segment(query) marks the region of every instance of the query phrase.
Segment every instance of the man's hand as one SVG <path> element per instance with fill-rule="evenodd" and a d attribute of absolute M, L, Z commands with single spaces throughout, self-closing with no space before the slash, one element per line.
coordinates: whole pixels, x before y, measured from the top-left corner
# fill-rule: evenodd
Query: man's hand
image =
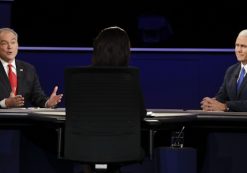
<path fill-rule="evenodd" d="M 50 97 L 46 103 L 46 107 L 48 108 L 52 108 L 56 106 L 57 104 L 61 102 L 63 95 L 64 94 L 61 94 L 57 95 L 58 86 L 55 86 L 53 91 L 51 95 L 50 96 Z"/>
<path fill-rule="evenodd" d="M 203 111 L 226 111 L 226 104 L 222 103 L 218 101 L 214 98 L 205 97 L 204 99 L 203 97 L 203 99 L 200 104 L 201 104 L 201 107 Z"/>
<path fill-rule="evenodd" d="M 24 106 L 24 97 L 20 96 L 22 95 L 17 95 L 15 96 L 13 92 L 11 92 L 9 97 L 5 99 L 5 104 L 7 108 L 21 107 Z"/>

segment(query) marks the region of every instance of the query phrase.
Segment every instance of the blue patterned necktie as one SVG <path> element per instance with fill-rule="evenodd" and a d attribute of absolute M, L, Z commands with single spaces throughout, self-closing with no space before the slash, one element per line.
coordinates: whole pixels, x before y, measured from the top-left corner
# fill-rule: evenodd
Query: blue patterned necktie
<path fill-rule="evenodd" d="M 239 91 L 241 85 L 245 75 L 245 70 L 246 69 L 242 68 L 240 74 L 237 84 L 237 91 Z"/>

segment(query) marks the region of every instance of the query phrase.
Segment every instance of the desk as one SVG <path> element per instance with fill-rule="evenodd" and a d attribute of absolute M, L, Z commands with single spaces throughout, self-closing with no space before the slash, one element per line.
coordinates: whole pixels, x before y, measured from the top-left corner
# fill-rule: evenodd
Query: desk
<path fill-rule="evenodd" d="M 234 130 L 238 129 L 240 130 L 247 129 L 247 112 L 205 112 L 197 110 L 189 110 L 185 111 L 180 109 L 148 109 L 149 116 L 144 119 L 143 128 L 150 130 L 150 141 L 153 141 L 153 134 L 155 131 L 164 129 L 169 130 L 177 130 L 184 126 L 187 128 L 214 129 Z M 65 108 L 51 109 L 41 109 L 0 109 L 0 128 L 16 128 L 37 125 L 43 125 L 55 127 L 63 127 L 65 118 Z M 150 143 L 151 148 L 154 146 Z M 150 112 L 154 113 L 150 116 Z"/>
<path fill-rule="evenodd" d="M 154 134 L 159 130 L 163 129 L 172 131 L 173 130 L 178 130 L 185 126 L 186 128 L 197 129 L 203 129 L 207 128 L 213 130 L 217 129 L 230 130 L 228 131 L 239 129 L 247 129 L 247 112 L 206 112 L 198 110 L 189 110 L 185 111 L 180 109 L 147 109 L 149 116 L 144 119 L 143 128 L 149 131 L 149 153 L 152 158 L 153 152 L 153 142 Z M 60 108 L 56 109 L 4 109 L 0 110 L 0 127 L 16 127 L 38 125 L 52 126 L 54 128 L 63 127 L 64 122 L 65 118 L 65 108 Z M 154 113 L 150 116 L 150 112 Z"/>
<path fill-rule="evenodd" d="M 185 112 L 194 114 L 195 116 L 190 117 L 187 121 L 181 122 L 176 122 L 176 117 L 170 117 L 168 122 L 165 117 L 158 117 L 147 118 L 147 120 L 152 119 L 152 126 L 156 120 L 157 123 L 155 128 L 160 130 L 165 129 L 167 125 L 171 124 L 172 121 L 175 126 L 181 125 L 185 125 L 185 145 L 193 147 L 197 149 L 198 159 L 198 172 L 209 173 L 220 172 L 231 173 L 236 172 L 241 173 L 245 173 L 247 169 L 246 163 L 245 162 L 247 158 L 247 112 L 205 112 L 197 110 L 191 110 L 183 111 L 179 111 L 183 113 Z M 162 112 L 160 109 L 158 112 Z M 167 112 L 164 109 L 163 112 Z"/>
<path fill-rule="evenodd" d="M 189 126 L 199 124 L 203 121 L 209 128 L 212 122 L 219 122 L 219 125 L 229 122 L 230 126 L 222 126 L 225 128 L 236 127 L 230 125 L 231 124 L 238 123 L 243 124 L 242 128 L 247 128 L 247 112 L 206 112 L 198 110 L 191 110 L 165 109 L 147 109 L 148 113 L 153 112 L 153 114 L 151 117 L 150 114 L 144 119 L 144 123 L 152 126 L 150 127 L 158 127 L 155 125 L 163 125 L 159 127 L 161 127 L 165 124 L 167 125 L 171 124 L 175 126 L 181 123 Z M 52 123 L 63 124 L 65 120 L 65 108 L 49 109 L 44 109 L 41 108 L 37 109 L 0 109 L 0 127 L 11 126 L 16 126 L 20 125 L 21 126 L 29 124 L 30 125 L 36 122 L 40 122 L 44 121 L 45 122 Z M 164 126 L 165 129 L 170 126 Z M 20 122 L 17 125 L 16 122 Z M 215 127 L 214 125 L 211 127 Z"/>
<path fill-rule="evenodd" d="M 57 159 L 56 151 L 57 145 L 57 134 L 56 129 L 62 127 L 64 123 L 65 116 L 64 115 L 61 122 L 59 116 L 59 112 L 64 112 L 65 108 L 61 109 L 59 108 L 57 109 L 0 109 L 0 129 L 1 127 L 0 136 L 0 162 L 0 172 L 9 173 L 30 173 L 35 172 L 39 173 L 44 172 L 49 173 L 64 172 L 62 173 L 68 172 L 67 169 L 71 170 L 73 169 L 68 167 L 65 162 Z M 52 112 L 56 112 L 57 116 L 56 117 L 40 116 L 35 116 L 31 114 L 38 111 Z M 43 140 L 35 140 L 40 137 Z M 54 152 L 49 152 L 54 148 Z M 29 139 L 30 136 L 33 139 Z M 62 170 L 64 167 L 64 171 Z"/>
<path fill-rule="evenodd" d="M 39 108 L 37 109 L 33 108 L 25 109 L 19 108 L 13 109 L 0 109 L 0 128 L 5 127 L 3 128 L 10 127 L 16 127 L 33 125 L 34 123 L 38 123 L 44 121 L 48 123 L 61 124 L 63 124 L 65 119 L 65 108 L 48 109 L 44 108 Z"/>
<path fill-rule="evenodd" d="M 156 109 L 148 109 L 148 111 L 150 111 L 154 112 L 154 116 L 145 118 L 144 120 L 152 125 L 162 125 L 159 127 L 164 127 L 164 124 L 168 125 L 171 123 L 186 123 L 188 127 L 209 128 L 211 128 L 234 129 L 232 128 L 240 129 L 242 128 L 247 129 L 247 112 L 207 112 L 199 110 L 180 110 L 174 109 L 176 110 L 168 109 Z M 174 115 L 175 116 L 169 116 L 170 113 Z M 169 113 L 167 117 L 165 113 Z M 165 116 L 160 116 L 160 115 L 164 115 Z M 177 114 L 178 116 L 175 115 Z"/>
<path fill-rule="evenodd" d="M 224 131 L 231 132 L 247 132 L 247 112 L 206 112 L 195 110 L 189 110 L 185 111 L 183 110 L 161 109 L 148 109 L 148 112 L 153 112 L 155 116 L 149 116 L 144 119 L 143 124 L 143 129 L 149 131 L 149 152 L 152 159 L 153 153 L 153 143 L 154 133 L 160 130 L 169 130 L 167 131 L 179 130 L 185 125 L 185 133 L 196 131 L 198 135 L 203 131 L 216 132 L 220 132 Z M 65 116 L 65 108 L 60 108 L 58 109 L 18 109 L 0 109 L 0 123 L 1 129 L 16 129 L 39 127 L 43 128 L 45 127 L 59 129 L 63 128 L 64 124 Z M 185 138 L 189 136 L 185 136 Z"/>

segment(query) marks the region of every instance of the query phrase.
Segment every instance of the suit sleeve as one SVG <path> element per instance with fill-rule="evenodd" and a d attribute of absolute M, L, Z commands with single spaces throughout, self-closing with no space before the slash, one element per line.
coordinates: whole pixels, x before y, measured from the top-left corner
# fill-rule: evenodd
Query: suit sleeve
<path fill-rule="evenodd" d="M 242 89 L 240 93 L 238 94 L 236 90 L 236 81 L 238 74 L 239 69 L 239 65 L 237 64 L 232 66 L 226 71 L 226 72 L 223 83 L 220 88 L 218 92 L 215 97 L 219 101 L 226 104 L 229 109 L 229 111 L 240 112 L 247 112 L 247 85 L 243 88 Z"/>
<path fill-rule="evenodd" d="M 45 107 L 45 104 L 48 99 L 48 98 L 45 94 L 41 86 L 38 75 L 37 74 L 35 69 L 33 75 L 34 73 L 33 83 L 31 97 L 31 103 L 33 106 L 44 107 Z"/>
<path fill-rule="evenodd" d="M 226 86 L 227 88 L 228 75 L 227 75 L 229 70 L 227 70 L 225 75 L 224 78 L 223 82 L 218 91 L 215 97 L 217 101 L 218 100 L 220 102 L 225 103 L 228 99 L 229 101 L 229 97 L 228 96 Z"/>

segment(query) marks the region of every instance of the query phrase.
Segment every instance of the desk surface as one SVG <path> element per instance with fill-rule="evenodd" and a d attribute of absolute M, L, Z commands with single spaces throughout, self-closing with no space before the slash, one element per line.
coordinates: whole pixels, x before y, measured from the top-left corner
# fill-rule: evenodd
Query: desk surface
<path fill-rule="evenodd" d="M 182 116 L 184 112 L 184 115 L 192 115 L 196 116 L 197 119 L 242 119 L 240 120 L 245 119 L 247 120 L 247 112 L 228 112 L 214 111 L 208 112 L 200 110 L 189 110 L 171 109 L 148 109 L 148 112 L 152 112 L 154 116 L 152 117 L 158 118 L 163 116 L 161 115 L 167 116 L 163 113 L 172 113 L 175 117 L 177 113 L 178 116 Z"/>
<path fill-rule="evenodd" d="M 63 124 L 65 119 L 65 108 L 48 109 L 46 108 L 13 108 L 11 109 L 0 109 L 0 127 L 12 127 L 29 126 L 34 124 L 35 123 L 42 123 L 42 122 L 55 124 L 60 125 L 58 124 Z"/>
<path fill-rule="evenodd" d="M 192 123 L 211 122 L 222 122 L 235 123 L 237 122 L 246 124 L 247 120 L 247 112 L 207 112 L 199 110 L 192 110 L 170 109 L 147 109 L 148 112 L 147 117 L 143 120 L 151 124 L 158 123 L 179 123 L 183 122 L 187 123 L 194 122 Z M 21 108 L 15 109 L 0 109 L 0 120 L 7 119 L 10 121 L 18 119 L 28 120 L 45 121 L 59 123 L 63 123 L 65 119 L 65 108 L 48 109 L 44 108 L 29 108 L 25 109 Z"/>
<path fill-rule="evenodd" d="M 174 109 L 176 110 L 168 109 L 159 109 L 156 111 L 156 109 L 148 109 L 148 111 L 156 112 L 158 113 L 156 114 L 161 114 L 166 112 L 175 113 L 173 114 L 180 113 L 188 113 L 189 116 L 179 117 L 174 116 L 172 117 L 167 117 L 157 116 L 149 117 L 145 118 L 145 121 L 153 123 L 150 125 L 159 125 L 159 127 L 165 127 L 164 123 L 165 124 L 170 123 L 177 123 L 181 124 L 182 123 L 186 123 L 187 127 L 205 128 L 220 129 L 247 129 L 247 112 L 207 112 L 200 110 L 180 110 Z"/>

